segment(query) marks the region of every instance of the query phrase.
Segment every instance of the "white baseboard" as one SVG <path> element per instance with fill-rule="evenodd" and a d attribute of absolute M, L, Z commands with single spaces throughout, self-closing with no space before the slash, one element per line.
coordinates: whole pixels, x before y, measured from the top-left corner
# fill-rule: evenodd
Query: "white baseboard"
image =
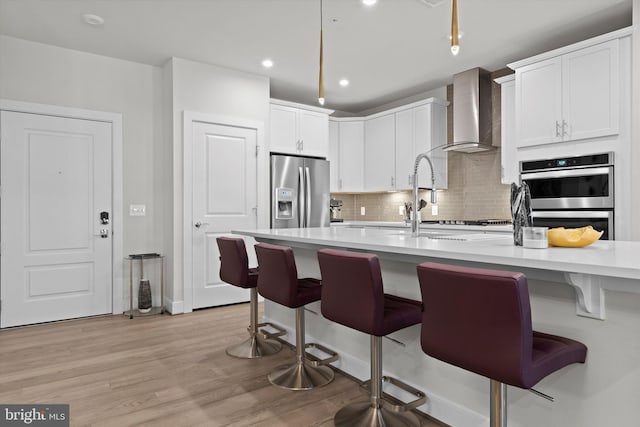
<path fill-rule="evenodd" d="M 179 314 L 183 314 L 184 312 L 184 302 L 182 301 L 174 301 L 169 298 L 165 297 L 165 302 L 164 306 L 167 311 L 173 315 Z"/>

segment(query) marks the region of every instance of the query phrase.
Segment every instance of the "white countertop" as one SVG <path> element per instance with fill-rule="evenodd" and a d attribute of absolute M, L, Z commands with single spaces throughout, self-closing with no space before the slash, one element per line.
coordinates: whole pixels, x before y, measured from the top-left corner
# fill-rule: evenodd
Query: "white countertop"
<path fill-rule="evenodd" d="M 367 228 L 326 227 L 321 228 L 287 229 L 267 229 L 236 231 L 234 233 L 251 236 L 259 240 L 311 246 L 345 248 L 392 254 L 397 257 L 402 256 L 425 257 L 491 264 L 564 273 L 575 273 L 635 280 L 640 280 L 640 242 L 618 241 L 599 241 L 585 248 L 558 248 L 534 249 L 515 246 L 511 235 L 496 234 L 495 238 L 485 238 L 481 240 L 461 241 L 437 240 L 426 237 L 413 238 L 409 230 L 402 230 Z"/>

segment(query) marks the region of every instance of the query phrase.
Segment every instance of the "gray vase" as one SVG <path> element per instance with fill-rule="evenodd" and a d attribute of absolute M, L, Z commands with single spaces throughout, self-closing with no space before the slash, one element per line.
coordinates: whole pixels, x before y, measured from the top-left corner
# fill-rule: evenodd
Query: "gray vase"
<path fill-rule="evenodd" d="M 514 183 L 511 184 L 511 209 L 513 228 L 513 232 L 514 244 L 517 246 L 523 246 L 522 228 L 532 226 L 531 215 L 531 197 L 529 188 L 526 182 L 523 182 L 521 187 Z"/>
<path fill-rule="evenodd" d="M 151 289 L 149 280 L 140 280 L 139 288 L 138 293 L 138 310 L 142 313 L 146 313 L 150 311 L 152 306 L 152 300 Z"/>

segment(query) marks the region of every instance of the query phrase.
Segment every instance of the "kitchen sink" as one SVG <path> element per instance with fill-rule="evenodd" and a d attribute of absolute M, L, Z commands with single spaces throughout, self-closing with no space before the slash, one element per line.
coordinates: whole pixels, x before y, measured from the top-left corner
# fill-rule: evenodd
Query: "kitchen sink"
<path fill-rule="evenodd" d="M 511 237 L 511 235 L 498 233 L 453 233 L 431 232 L 420 232 L 418 237 L 425 237 L 429 239 L 440 240 L 465 241 L 497 240 Z M 398 235 L 411 236 L 411 231 L 405 231 L 397 234 Z"/>
<path fill-rule="evenodd" d="M 494 233 L 476 233 L 472 234 L 441 234 L 434 236 L 430 235 L 424 236 L 431 239 L 445 240 L 462 241 L 472 241 L 493 240 L 506 239 L 511 237 L 510 235 Z M 421 238 L 423 233 L 420 233 Z"/>

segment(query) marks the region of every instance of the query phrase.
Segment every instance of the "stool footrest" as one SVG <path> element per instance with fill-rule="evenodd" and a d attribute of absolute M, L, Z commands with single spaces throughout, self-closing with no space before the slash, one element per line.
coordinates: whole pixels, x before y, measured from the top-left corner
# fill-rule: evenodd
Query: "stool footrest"
<path fill-rule="evenodd" d="M 427 402 L 427 397 L 423 392 L 403 382 L 396 378 L 387 376 L 383 376 L 382 380 L 389 383 L 402 390 L 415 396 L 415 400 L 406 403 L 389 393 L 383 392 L 383 399 L 381 399 L 382 406 L 391 411 L 396 412 L 404 412 L 411 411 Z M 370 393 L 371 379 L 361 382 L 360 386 L 362 391 L 368 394 Z"/>
<path fill-rule="evenodd" d="M 307 359 L 307 361 L 311 366 L 316 367 L 330 364 L 338 360 L 339 356 L 338 353 L 326 347 L 316 343 L 306 343 L 305 346 L 305 350 L 308 348 L 313 348 L 319 350 L 324 353 L 330 356 L 323 359 L 318 358 L 316 355 L 309 353 L 305 351 L 305 356 Z"/>
<path fill-rule="evenodd" d="M 259 331 L 264 339 L 274 339 L 286 335 L 287 331 L 278 325 L 268 322 L 264 322 L 257 325 L 258 332 Z M 269 327 L 276 330 L 276 332 L 268 332 L 261 329 L 265 327 Z"/>

